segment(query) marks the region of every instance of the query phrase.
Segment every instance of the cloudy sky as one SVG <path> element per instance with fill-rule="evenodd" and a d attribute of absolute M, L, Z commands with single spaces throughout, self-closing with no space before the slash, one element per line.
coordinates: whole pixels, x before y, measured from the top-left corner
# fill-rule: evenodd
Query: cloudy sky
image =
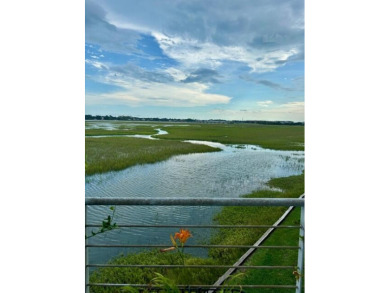
<path fill-rule="evenodd" d="M 304 0 L 190 0 L 115 0 L 86 0 L 85 31 L 86 114 L 128 115 L 145 117 L 213 119 L 276 120 L 304 121 Z"/>

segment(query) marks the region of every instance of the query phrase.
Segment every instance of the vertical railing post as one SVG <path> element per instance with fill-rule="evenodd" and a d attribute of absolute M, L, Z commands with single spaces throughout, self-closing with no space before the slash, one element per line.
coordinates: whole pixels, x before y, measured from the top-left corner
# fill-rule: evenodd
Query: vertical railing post
<path fill-rule="evenodd" d="M 297 288 L 296 289 L 296 293 L 301 293 L 302 291 L 302 279 L 303 271 L 304 251 L 304 229 L 305 225 L 304 216 L 304 206 L 301 207 L 300 226 L 301 226 L 299 232 L 299 249 L 298 254 L 297 271 L 298 275 L 297 276 L 296 284 Z"/>
<path fill-rule="evenodd" d="M 86 284 L 89 284 L 89 267 L 87 266 L 89 263 L 88 246 L 87 248 L 88 242 L 88 238 L 86 238 L 85 241 L 85 293 L 89 293 L 89 286 Z M 85 225 L 87 225 L 87 205 L 85 205 Z M 89 228 L 85 227 L 85 235 L 88 235 L 87 230 Z"/>

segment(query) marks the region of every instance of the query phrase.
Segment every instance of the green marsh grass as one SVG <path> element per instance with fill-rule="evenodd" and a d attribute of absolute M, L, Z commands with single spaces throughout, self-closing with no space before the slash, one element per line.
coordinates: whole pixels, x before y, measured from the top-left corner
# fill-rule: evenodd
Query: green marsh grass
<path fill-rule="evenodd" d="M 278 270 L 244 270 L 244 276 L 242 280 L 240 280 L 240 284 L 244 285 L 248 285 L 256 283 L 259 284 L 286 285 L 295 285 L 296 280 L 294 275 L 292 273 L 293 270 L 283 269 Z M 296 265 L 297 261 L 298 253 L 296 249 L 261 249 L 254 253 L 251 257 L 245 264 L 246 265 L 266 266 L 271 265 Z M 270 237 L 265 240 L 264 245 L 269 246 L 298 246 L 299 229 L 276 229 L 271 235 Z M 283 225 L 299 225 L 300 221 L 300 208 L 294 208 L 292 212 L 287 217 L 283 222 Z M 273 293 L 278 291 L 278 289 L 262 289 L 262 292 Z M 260 291 L 253 289 L 246 289 L 245 293 L 255 293 Z M 295 292 L 295 289 L 283 289 L 283 292 L 290 293 Z M 304 271 L 302 276 L 304 281 Z"/>
<path fill-rule="evenodd" d="M 273 224 L 287 208 L 277 208 L 273 207 L 274 212 L 265 207 L 254 208 L 240 207 L 226 207 L 217 215 L 216 220 L 221 224 L 226 224 L 234 222 L 239 223 L 238 218 L 243 217 L 242 222 L 246 224 Z M 239 283 L 243 285 L 257 284 L 295 285 L 295 276 L 292 274 L 293 270 L 284 269 L 266 270 L 241 270 L 240 272 L 244 272 L 244 277 Z M 271 179 L 267 184 L 271 187 L 282 189 L 281 192 L 258 191 L 244 197 L 269 197 L 296 198 L 304 193 L 304 172 L 302 175 Z M 269 266 L 276 265 L 296 265 L 298 252 L 296 249 L 260 249 L 252 255 L 245 265 Z M 298 246 L 299 229 L 275 229 L 262 245 L 289 246 Z M 248 244 L 252 245 L 259 237 L 259 233 L 264 233 L 266 229 L 260 229 L 256 232 L 256 236 L 248 229 L 242 229 L 241 234 L 219 232 L 214 240 L 218 243 L 232 242 L 236 241 L 242 244 Z M 300 208 L 294 208 L 293 210 L 282 223 L 284 225 L 299 225 L 300 221 Z M 243 254 L 246 250 L 242 250 L 237 254 L 231 254 L 227 257 L 219 257 L 224 262 L 231 262 L 236 258 Z M 280 289 L 268 288 L 263 288 L 261 292 L 273 293 L 280 292 Z M 245 289 L 245 292 L 251 293 L 260 292 L 260 289 Z M 295 292 L 295 289 L 283 289 L 283 292 Z"/>
<path fill-rule="evenodd" d="M 264 148 L 279 150 L 304 150 L 304 126 L 292 126 L 247 124 L 192 124 L 186 127 L 178 126 L 170 126 L 164 127 L 164 130 L 169 131 L 167 135 L 158 136 L 162 139 L 189 140 L 203 140 L 223 143 L 226 144 L 249 144 L 258 145 Z"/>
<path fill-rule="evenodd" d="M 121 170 L 134 165 L 141 164 L 153 163 L 165 160 L 175 155 L 183 154 L 207 152 L 220 151 L 220 149 L 215 148 L 204 145 L 200 145 L 176 141 L 160 140 L 152 140 L 140 138 L 126 137 L 111 137 L 91 138 L 85 137 L 85 143 L 86 165 L 85 171 L 86 175 L 91 175 L 97 173 L 104 173 L 104 172 Z"/>
<path fill-rule="evenodd" d="M 280 125 L 239 124 L 220 124 L 172 123 L 167 124 L 165 123 L 132 122 L 106 121 L 107 124 L 111 124 L 114 130 L 88 128 L 85 130 L 86 136 L 95 135 L 121 135 L 144 134 L 157 134 L 156 127 L 168 131 L 169 134 L 158 136 L 160 139 L 181 140 L 203 140 L 223 143 L 226 144 L 249 144 L 258 145 L 265 148 L 280 150 L 304 150 L 304 126 Z M 86 126 L 91 126 L 95 122 L 86 122 Z"/>
<path fill-rule="evenodd" d="M 202 269 L 182 268 L 102 268 L 91 274 L 90 283 L 113 283 L 136 284 L 150 284 L 155 277 L 156 272 L 171 280 L 177 284 L 204 284 L 213 283 L 216 276 L 224 273 L 224 269 L 200 268 Z M 166 253 L 162 253 L 157 250 L 152 250 L 139 253 L 130 254 L 113 259 L 110 263 L 121 265 L 125 264 L 162 265 L 182 265 L 182 259 L 176 252 Z M 210 259 L 194 257 L 190 255 L 185 255 L 185 265 L 212 265 L 213 261 Z M 97 293 L 105 293 L 120 292 L 120 290 L 115 288 L 92 287 L 90 292 Z"/>
<path fill-rule="evenodd" d="M 221 225 L 272 225 L 287 209 L 287 207 L 236 207 L 225 207 L 215 216 L 214 220 Z M 262 190 L 253 192 L 242 197 L 249 198 L 296 198 L 304 193 L 304 174 L 301 175 L 271 179 L 268 183 L 269 187 L 281 189 L 283 191 Z M 253 245 L 268 228 L 248 229 L 234 228 L 236 229 L 221 229 L 212 237 L 211 244 L 228 244 Z M 247 249 L 211 249 L 209 253 L 211 257 L 225 264 L 234 263 Z"/>
<path fill-rule="evenodd" d="M 115 128 L 111 130 L 102 128 L 97 128 L 85 129 L 85 135 L 88 136 L 95 136 L 126 135 L 133 135 L 137 134 L 144 135 L 151 135 L 156 134 L 158 133 L 154 126 L 147 125 L 131 125 L 117 124 L 113 124 L 113 128 Z"/>

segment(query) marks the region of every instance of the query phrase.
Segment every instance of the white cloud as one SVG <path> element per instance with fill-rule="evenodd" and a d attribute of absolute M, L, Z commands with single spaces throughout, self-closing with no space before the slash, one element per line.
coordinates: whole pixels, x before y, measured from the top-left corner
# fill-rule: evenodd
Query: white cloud
<path fill-rule="evenodd" d="M 86 59 L 85 62 L 86 63 L 94 67 L 99 69 L 103 69 L 108 70 L 108 68 L 104 63 L 94 60 Z"/>
<path fill-rule="evenodd" d="M 178 69 L 173 67 L 170 67 L 164 70 L 164 71 L 170 75 L 175 81 L 179 81 L 184 80 L 187 76 L 184 72 Z"/>
<path fill-rule="evenodd" d="M 107 13 L 100 5 L 100 3 L 96 3 L 92 0 L 86 0 L 85 5 L 85 40 L 90 43 L 100 45 L 103 49 L 123 53 L 137 52 L 137 43 L 140 37 L 138 32 L 134 30 L 119 28 L 112 24 L 106 19 Z"/>
<path fill-rule="evenodd" d="M 229 96 L 206 93 L 210 86 L 203 84 L 194 82 L 189 84 L 183 83 L 164 83 L 143 79 L 139 79 L 135 78 L 129 74 L 122 75 L 118 74 L 106 65 L 107 73 L 105 76 L 101 76 L 93 77 L 99 82 L 114 85 L 121 87 L 123 90 L 113 93 L 87 94 L 86 99 L 86 104 L 93 104 L 104 103 L 102 104 L 120 103 L 135 106 L 143 106 L 147 105 L 152 106 L 183 107 L 191 107 L 218 104 L 228 104 L 231 99 Z M 172 75 L 176 74 L 180 77 L 180 73 L 171 70 Z M 95 62 L 93 66 L 103 66 Z"/>
<path fill-rule="evenodd" d="M 261 111 L 265 115 L 274 115 L 280 117 L 300 117 L 302 118 L 298 121 L 303 121 L 304 119 L 304 102 L 288 102 L 290 103 L 281 104 L 274 107 L 270 107 Z M 282 120 L 282 118 L 279 119 Z M 289 119 L 284 119 L 287 120 Z"/>
<path fill-rule="evenodd" d="M 134 49 L 134 40 L 138 40 L 136 34 L 150 34 L 155 37 L 164 53 L 168 56 L 180 62 L 184 71 L 189 68 L 194 71 L 194 66 L 215 69 L 223 64 L 223 61 L 234 61 L 243 63 L 250 67 L 252 72 L 259 73 L 273 71 L 290 60 L 299 60 L 303 59 L 304 25 L 304 8 L 302 0 L 282 0 L 274 1 L 250 0 L 237 3 L 237 0 L 193 1 L 180 0 L 172 1 L 153 0 L 149 1 L 117 1 L 103 0 L 92 2 L 88 7 L 88 15 L 97 16 L 92 24 L 101 30 L 102 25 L 110 38 L 110 44 L 118 50 L 128 46 L 129 53 Z M 99 34 L 95 36 L 92 32 L 99 32 L 94 29 L 87 35 L 94 35 L 94 40 L 108 46 Z M 130 45 L 123 41 L 129 39 Z"/>
<path fill-rule="evenodd" d="M 86 99 L 86 104 L 97 104 L 101 103 L 105 104 L 116 103 L 120 103 L 135 106 L 142 106 L 146 105 L 153 106 L 184 107 L 189 107 L 202 106 L 216 104 L 228 104 L 231 98 L 223 95 L 205 93 L 208 87 L 202 84 L 196 83 L 179 85 L 155 83 L 148 83 L 140 81 L 134 81 L 134 86 L 128 83 L 117 83 L 127 87 L 122 91 L 105 94 L 87 94 Z"/>
<path fill-rule="evenodd" d="M 266 100 L 268 101 L 261 101 L 257 102 L 257 105 L 263 107 L 269 107 L 269 105 L 273 103 L 271 100 Z"/>
<path fill-rule="evenodd" d="M 156 31 L 172 36 L 196 40 L 202 43 L 213 43 L 222 46 L 237 46 L 244 47 L 248 45 L 255 47 L 264 47 L 276 49 L 286 46 L 293 47 L 303 43 L 304 15 L 304 0 L 280 0 L 276 1 L 262 0 L 247 0 L 243 1 L 231 0 L 215 0 L 211 1 L 197 0 L 162 0 L 134 1 L 120 0 L 116 1 L 108 0 L 96 0 L 106 13 L 106 19 L 111 23 L 119 27 L 146 33 Z"/>
<path fill-rule="evenodd" d="M 122 65 L 115 65 L 94 60 L 87 59 L 86 63 L 91 65 L 101 70 L 101 74 L 89 77 L 97 82 L 117 86 L 124 89 L 113 93 L 91 94 L 87 94 L 86 99 L 86 103 L 91 104 L 104 103 L 109 104 L 114 102 L 120 102 L 135 106 L 147 105 L 156 106 L 191 107 L 218 104 L 227 104 L 232 98 L 224 95 L 206 93 L 210 85 L 197 82 L 188 83 L 176 82 L 183 79 L 186 75 L 180 70 L 173 68 L 157 71 L 148 71 L 130 63 Z"/>
<path fill-rule="evenodd" d="M 234 46 L 220 46 L 216 44 L 208 42 L 202 43 L 194 39 L 186 39 L 179 37 L 170 37 L 164 34 L 154 32 L 153 35 L 166 55 L 173 59 L 178 60 L 185 68 L 202 67 L 202 66 L 214 69 L 222 65 L 223 61 L 233 61 L 245 63 L 252 69 L 252 72 L 265 72 L 272 71 L 281 66 L 291 57 L 298 53 L 298 50 L 294 48 L 287 50 L 276 50 L 269 52 L 248 47 Z"/>
<path fill-rule="evenodd" d="M 224 119 L 227 117 L 232 120 L 257 120 L 280 121 L 291 121 L 300 122 L 304 121 L 304 102 L 290 102 L 285 104 L 273 105 L 268 107 L 264 109 L 248 109 L 244 111 L 243 110 L 225 109 L 215 109 L 210 113 L 212 117 Z M 268 104 L 271 105 L 271 103 Z"/>
<path fill-rule="evenodd" d="M 276 1 L 262 0 L 215 0 L 211 1 L 197 0 L 160 0 L 136 1 L 86 0 L 86 41 L 91 43 L 104 50 L 124 54 L 142 59 L 139 63 L 131 61 L 127 64 L 111 64 L 106 60 L 97 58 L 101 54 L 95 52 L 85 61 L 87 65 L 96 68 L 91 75 L 95 81 L 121 87 L 120 91 L 108 93 L 96 94 L 87 93 L 86 103 L 143 105 L 188 107 L 209 105 L 228 104 L 232 97 L 207 93 L 213 82 L 215 90 L 219 90 L 234 77 L 244 74 L 253 77 L 253 83 L 285 91 L 292 91 L 298 88 L 303 90 L 303 81 L 296 80 L 298 86 L 288 87 L 263 79 L 257 74 L 248 74 L 271 72 L 291 61 L 303 60 L 304 46 L 304 9 L 303 0 L 280 0 Z M 268 96 L 269 101 L 251 102 L 254 109 L 242 110 L 215 110 L 213 118 L 241 119 L 244 114 L 247 119 L 266 120 L 284 120 L 303 121 L 304 117 L 303 102 L 275 104 L 284 98 Z M 177 62 L 170 62 L 155 52 L 156 43 L 144 35 L 153 36 L 164 54 Z M 143 62 L 147 59 L 161 58 L 160 62 L 151 62 L 156 66 L 150 66 Z M 237 94 L 236 101 L 245 99 Z M 209 79 L 203 76 L 208 73 Z"/>

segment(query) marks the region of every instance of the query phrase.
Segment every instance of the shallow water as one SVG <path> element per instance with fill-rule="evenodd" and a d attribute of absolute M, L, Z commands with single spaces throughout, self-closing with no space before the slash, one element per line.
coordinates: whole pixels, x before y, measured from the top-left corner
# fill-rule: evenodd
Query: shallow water
<path fill-rule="evenodd" d="M 164 130 L 158 129 L 154 129 L 158 131 L 158 133 L 157 134 L 149 135 L 128 135 L 128 137 L 132 137 L 143 138 L 155 140 L 158 139 L 151 136 L 158 135 L 163 135 L 168 134 L 168 132 Z"/>
<path fill-rule="evenodd" d="M 266 184 L 271 178 L 288 176 L 301 174 L 304 168 L 304 151 L 280 151 L 264 149 L 257 146 L 245 145 L 227 146 L 219 143 L 192 141 L 188 141 L 194 143 L 202 143 L 221 148 L 221 152 L 179 155 L 163 162 L 136 166 L 120 171 L 94 175 L 86 178 L 85 188 L 87 197 L 223 197 L 238 197 L 259 189 L 270 189 Z M 135 206 L 131 207 L 117 206 L 114 222 L 126 224 L 157 224 L 161 225 L 210 224 L 219 207 L 181 207 L 173 206 L 163 207 Z M 118 230 L 108 232 L 90 239 L 90 243 L 103 244 L 166 244 L 171 247 L 169 235 L 179 230 L 174 228 L 147 229 L 143 228 L 122 228 Z M 90 263 L 102 263 L 119 254 L 137 250 L 109 248 L 90 248 Z M 88 223 L 99 224 L 110 212 L 109 207 L 97 206 L 88 206 Z M 193 237 L 189 239 L 188 244 L 195 244 L 207 241 L 210 235 L 210 230 L 200 229 L 192 229 Z M 207 251 L 198 249 L 186 250 L 200 256 L 205 256 Z"/>
<path fill-rule="evenodd" d="M 149 139 L 154 140 L 158 140 L 158 138 L 154 138 L 153 136 L 160 135 L 168 134 L 168 132 L 164 130 L 158 129 L 154 129 L 159 132 L 158 133 L 150 135 L 138 135 L 140 134 L 132 135 L 122 135 L 124 134 L 117 135 L 94 135 L 86 136 L 86 138 L 95 138 L 112 137 L 132 137 Z"/>

